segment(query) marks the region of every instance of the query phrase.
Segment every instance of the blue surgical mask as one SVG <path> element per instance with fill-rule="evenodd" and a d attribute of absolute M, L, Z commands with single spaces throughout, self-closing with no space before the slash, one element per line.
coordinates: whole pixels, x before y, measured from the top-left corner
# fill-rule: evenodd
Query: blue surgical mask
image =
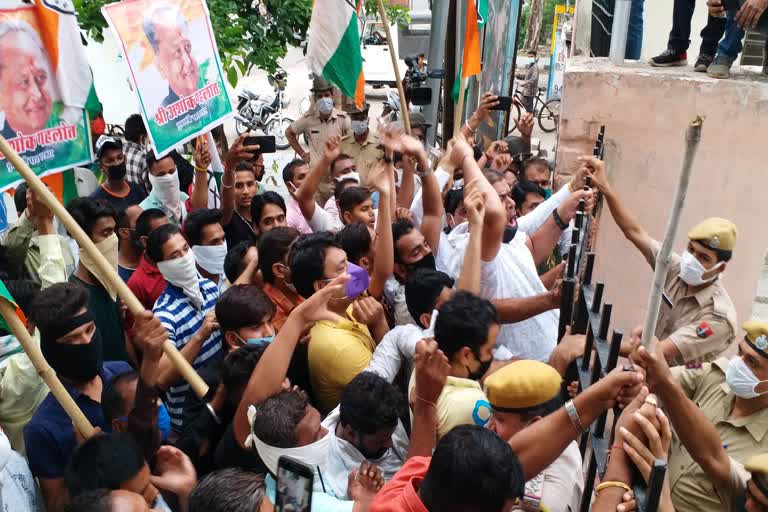
<path fill-rule="evenodd" d="M 275 337 L 273 334 L 272 336 L 256 338 L 247 338 L 247 344 L 256 346 L 261 345 L 267 345 L 272 343 Z"/>
<path fill-rule="evenodd" d="M 157 425 L 161 433 L 161 437 L 163 442 L 167 441 L 169 434 L 171 430 L 171 419 L 167 409 L 165 405 L 161 403 L 159 406 L 158 411 Z"/>
<path fill-rule="evenodd" d="M 333 108 L 333 98 L 319 98 L 317 102 L 318 111 L 324 115 L 330 114 Z"/>

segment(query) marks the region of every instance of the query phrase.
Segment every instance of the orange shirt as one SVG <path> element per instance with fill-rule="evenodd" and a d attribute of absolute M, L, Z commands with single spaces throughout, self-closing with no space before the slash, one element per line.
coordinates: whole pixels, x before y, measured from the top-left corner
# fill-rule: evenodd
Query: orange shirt
<path fill-rule="evenodd" d="M 276 311 L 273 320 L 273 325 L 276 331 L 279 331 L 285 323 L 289 315 L 293 309 L 303 302 L 304 298 L 298 297 L 298 302 L 294 303 L 278 288 L 268 283 L 265 282 L 263 290 L 276 306 Z"/>
<path fill-rule="evenodd" d="M 369 508 L 369 512 L 429 512 L 418 496 L 418 491 L 431 462 L 431 457 L 411 457 L 394 476 L 376 495 Z"/>

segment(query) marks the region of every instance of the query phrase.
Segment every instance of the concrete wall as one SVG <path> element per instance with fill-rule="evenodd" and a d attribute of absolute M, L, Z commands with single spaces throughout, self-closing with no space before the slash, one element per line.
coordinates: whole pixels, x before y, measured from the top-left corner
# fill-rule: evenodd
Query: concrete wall
<path fill-rule="evenodd" d="M 737 308 L 740 321 L 749 318 L 768 241 L 766 211 L 768 183 L 765 155 L 765 137 L 768 132 L 768 83 L 753 74 L 738 74 L 735 80 L 718 81 L 681 68 L 661 70 L 642 65 L 614 68 L 604 59 L 570 59 L 566 70 L 557 165 L 558 172 L 574 171 L 576 155 L 591 151 L 599 126 L 606 125 L 606 159 L 614 188 L 651 234 L 662 239 L 684 154 L 684 132 L 688 122 L 698 114 L 707 116 L 675 250 L 683 250 L 688 229 L 704 217 L 721 216 L 733 220 L 740 230 L 735 255 L 724 276 L 724 282 Z M 606 206 L 598 235 L 596 277 L 606 282 L 605 296 L 614 306 L 614 326 L 627 328 L 642 323 L 652 272 L 633 246 L 627 242 L 613 221 Z"/>

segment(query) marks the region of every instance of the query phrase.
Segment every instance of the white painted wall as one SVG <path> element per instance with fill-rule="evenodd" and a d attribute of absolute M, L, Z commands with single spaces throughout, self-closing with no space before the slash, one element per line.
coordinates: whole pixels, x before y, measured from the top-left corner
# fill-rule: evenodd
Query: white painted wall
<path fill-rule="evenodd" d="M 647 60 L 667 48 L 667 42 L 672 23 L 673 0 L 646 0 L 644 6 L 644 32 L 643 37 L 642 60 Z M 697 57 L 701 40 L 699 33 L 706 24 L 707 20 L 707 10 L 705 2 L 697 0 L 691 26 L 691 44 L 688 51 L 688 61 L 691 66 Z"/>

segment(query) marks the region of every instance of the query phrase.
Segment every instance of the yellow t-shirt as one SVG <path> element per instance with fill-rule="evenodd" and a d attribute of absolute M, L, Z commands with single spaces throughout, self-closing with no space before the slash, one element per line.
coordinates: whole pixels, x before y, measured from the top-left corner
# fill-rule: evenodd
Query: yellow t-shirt
<path fill-rule="evenodd" d="M 345 387 L 354 377 L 367 368 L 372 358 L 376 345 L 370 334 L 367 326 L 356 321 L 352 314 L 351 305 L 346 314 L 346 318 L 337 323 L 326 321 L 317 322 L 310 330 L 310 340 L 308 348 L 308 362 L 311 382 L 318 407 L 322 413 L 327 413 L 339 404 Z"/>
<path fill-rule="evenodd" d="M 461 425 L 472 425 L 485 426 L 491 415 L 490 405 L 479 383 L 470 379 L 449 376 L 436 404 L 438 416 L 437 437 L 439 439 L 455 427 Z M 411 377 L 409 385 L 409 395 L 412 395 L 415 385 L 415 372 Z"/>

